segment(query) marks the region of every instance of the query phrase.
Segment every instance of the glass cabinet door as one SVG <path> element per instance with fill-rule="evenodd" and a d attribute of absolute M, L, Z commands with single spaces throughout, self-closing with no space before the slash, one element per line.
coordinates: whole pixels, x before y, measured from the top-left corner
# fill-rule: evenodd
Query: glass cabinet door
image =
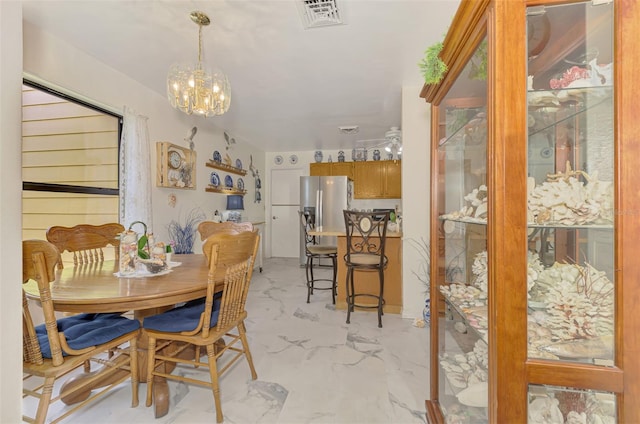
<path fill-rule="evenodd" d="M 615 290 L 614 259 L 614 145 L 613 16 L 614 2 L 585 2 L 527 8 L 528 70 L 527 102 L 528 106 L 528 224 L 528 322 L 528 358 L 558 363 L 584 364 L 595 367 L 614 367 Z M 529 385 L 528 422 L 574 422 L 577 418 L 587 422 L 615 422 L 615 396 L 610 393 L 566 387 Z"/>
<path fill-rule="evenodd" d="M 439 298 L 436 303 L 438 313 L 434 315 L 438 319 L 439 405 L 448 422 L 460 422 L 479 423 L 487 421 L 488 387 L 488 364 L 487 333 L 488 326 L 487 299 L 487 132 L 486 106 L 487 96 L 486 72 L 487 68 L 486 43 L 485 39 L 479 45 L 463 71 L 438 107 L 438 132 L 437 165 L 438 187 L 437 194 L 438 232 L 437 261 Z"/>

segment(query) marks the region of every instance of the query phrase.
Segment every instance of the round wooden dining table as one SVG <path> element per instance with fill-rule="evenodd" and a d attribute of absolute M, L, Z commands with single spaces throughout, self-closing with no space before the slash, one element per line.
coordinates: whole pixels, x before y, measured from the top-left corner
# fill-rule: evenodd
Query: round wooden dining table
<path fill-rule="evenodd" d="M 129 277 L 118 277 L 118 261 L 110 260 L 56 270 L 56 279 L 51 286 L 51 293 L 54 309 L 61 312 L 84 313 L 133 312 L 135 318 L 142 320 L 147 316 L 163 312 L 180 303 L 206 296 L 208 277 L 207 258 L 202 254 L 173 255 L 172 263 L 178 263 L 167 272 L 156 275 Z M 156 418 L 163 416 L 168 412 L 169 402 L 169 392 L 166 380 L 160 381 L 156 379 L 154 385 L 154 402 Z M 141 336 L 138 342 L 139 370 L 139 381 L 146 382 L 146 339 L 141 331 Z M 27 297 L 36 301 L 40 299 L 36 281 L 30 281 L 23 285 Z M 214 277 L 215 284 L 222 290 L 226 268 L 217 267 Z M 73 403 L 80 400 L 70 399 L 66 403 Z"/>

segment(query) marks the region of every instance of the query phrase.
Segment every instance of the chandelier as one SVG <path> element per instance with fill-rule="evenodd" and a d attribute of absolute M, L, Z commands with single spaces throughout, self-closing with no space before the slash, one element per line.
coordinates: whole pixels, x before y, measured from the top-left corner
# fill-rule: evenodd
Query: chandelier
<path fill-rule="evenodd" d="M 210 18 L 203 12 L 195 11 L 190 14 L 191 20 L 199 26 L 198 60 L 196 64 L 175 64 L 170 67 L 167 78 L 167 95 L 171 106 L 188 114 L 198 114 L 206 117 L 225 114 L 230 106 L 230 85 L 226 76 L 219 70 L 212 72 L 205 69 L 202 62 L 202 27 L 210 24 Z"/>

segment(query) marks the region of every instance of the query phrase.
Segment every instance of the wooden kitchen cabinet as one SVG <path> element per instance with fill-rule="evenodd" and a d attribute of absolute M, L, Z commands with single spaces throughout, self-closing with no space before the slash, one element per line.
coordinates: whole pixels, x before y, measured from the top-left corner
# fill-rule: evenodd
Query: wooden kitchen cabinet
<path fill-rule="evenodd" d="M 350 178 L 350 179 L 354 179 L 354 171 L 353 162 L 333 162 L 331 165 L 331 176 L 346 176 Z"/>
<path fill-rule="evenodd" d="M 353 162 L 327 162 L 323 163 L 310 163 L 310 176 L 346 176 L 353 180 L 354 177 Z"/>
<path fill-rule="evenodd" d="M 640 200 L 636 188 L 640 179 L 640 108 L 637 101 L 640 85 L 636 70 L 640 67 L 640 1 L 462 0 L 439 54 L 449 69 L 440 83 L 424 86 L 420 96 L 431 104 L 431 138 L 430 295 L 431 302 L 430 355 L 430 400 L 425 401 L 429 423 L 506 423 L 577 422 L 640 423 L 640 360 L 640 313 L 640 260 Z"/>
<path fill-rule="evenodd" d="M 382 196 L 383 188 L 383 177 L 384 173 L 382 163 L 381 161 L 370 162 L 364 161 L 354 162 L 354 198 L 358 199 L 359 198 L 379 198 Z"/>
<path fill-rule="evenodd" d="M 400 159 L 395 161 L 384 161 L 385 165 L 385 171 L 386 173 L 384 181 L 385 185 L 384 190 L 384 194 L 386 198 L 402 198 L 402 169 Z"/>
<path fill-rule="evenodd" d="M 310 176 L 332 176 L 331 171 L 332 163 L 310 163 Z"/>
<path fill-rule="evenodd" d="M 401 161 L 395 161 L 364 161 L 354 162 L 354 198 L 365 198 L 369 199 L 374 198 L 402 198 L 401 185 Z"/>

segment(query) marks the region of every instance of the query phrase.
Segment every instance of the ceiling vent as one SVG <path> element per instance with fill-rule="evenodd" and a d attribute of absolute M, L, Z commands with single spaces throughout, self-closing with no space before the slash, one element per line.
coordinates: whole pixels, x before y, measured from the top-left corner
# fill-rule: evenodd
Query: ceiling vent
<path fill-rule="evenodd" d="M 304 28 L 306 29 L 318 27 L 338 25 L 344 24 L 343 13 L 338 7 L 337 0 L 298 0 L 297 5 L 302 21 Z"/>
<path fill-rule="evenodd" d="M 358 133 L 359 129 L 360 128 L 356 125 L 351 125 L 353 126 L 342 126 L 338 127 L 340 133 L 343 134 L 354 134 Z"/>

